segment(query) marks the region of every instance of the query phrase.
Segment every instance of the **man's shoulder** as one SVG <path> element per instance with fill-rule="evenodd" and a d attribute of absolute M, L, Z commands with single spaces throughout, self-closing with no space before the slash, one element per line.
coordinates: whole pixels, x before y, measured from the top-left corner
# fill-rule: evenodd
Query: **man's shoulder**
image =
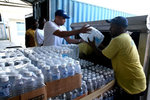
<path fill-rule="evenodd" d="M 45 27 L 56 27 L 56 24 L 52 21 L 48 21 L 45 23 Z"/>
<path fill-rule="evenodd" d="M 116 41 L 120 41 L 124 40 L 129 39 L 129 37 L 127 33 L 122 33 L 122 34 L 114 38 L 112 39 Z"/>
<path fill-rule="evenodd" d="M 31 34 L 35 33 L 35 30 L 32 30 L 31 28 L 27 30 L 26 32 L 27 36 L 29 34 Z"/>
<path fill-rule="evenodd" d="M 44 24 L 54 24 L 54 22 L 50 21 L 48 21 Z"/>

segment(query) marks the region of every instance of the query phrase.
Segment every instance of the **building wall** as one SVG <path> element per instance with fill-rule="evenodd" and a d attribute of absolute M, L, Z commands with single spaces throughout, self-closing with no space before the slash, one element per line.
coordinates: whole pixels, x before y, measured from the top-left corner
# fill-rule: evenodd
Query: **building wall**
<path fill-rule="evenodd" d="M 20 45 L 24 47 L 25 45 L 25 15 L 29 14 L 33 12 L 32 6 L 30 7 L 25 8 L 21 7 L 17 7 L 5 6 L 1 6 L 0 4 L 0 12 L 2 17 L 2 21 L 1 24 L 2 22 L 5 26 L 5 29 L 7 36 L 3 37 L 5 36 L 1 37 L 4 39 L 8 39 L 16 45 Z M 3 34 L 5 34 L 4 32 Z"/>
<path fill-rule="evenodd" d="M 115 10 L 102 7 L 89 4 L 84 3 L 74 0 L 50 0 L 51 4 L 50 6 L 51 8 L 51 12 L 50 10 L 51 16 L 51 20 L 54 20 L 54 14 L 57 9 L 63 9 L 70 17 L 70 19 L 67 19 L 65 25 L 67 28 L 67 30 L 71 30 L 70 26 L 72 22 L 73 23 L 83 22 L 92 21 L 93 21 L 109 19 L 113 18 L 117 16 L 121 16 L 128 17 L 133 16 L 135 15 L 131 14 Z"/>

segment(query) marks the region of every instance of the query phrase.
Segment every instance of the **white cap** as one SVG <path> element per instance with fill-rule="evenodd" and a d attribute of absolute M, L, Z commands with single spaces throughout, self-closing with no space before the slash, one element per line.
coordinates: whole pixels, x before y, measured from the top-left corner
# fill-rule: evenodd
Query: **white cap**
<path fill-rule="evenodd" d="M 80 62 L 76 60 L 75 62 L 78 64 L 80 64 Z"/>
<path fill-rule="evenodd" d="M 50 68 L 51 67 L 47 66 L 46 65 L 45 70 L 50 70 Z"/>
<path fill-rule="evenodd" d="M 5 73 L 5 71 L 1 70 L 0 73 L 0 75 L 4 75 Z"/>
<path fill-rule="evenodd" d="M 17 74 L 19 75 L 15 76 L 16 81 L 17 80 L 22 78 L 22 75 L 21 74 Z"/>
<path fill-rule="evenodd" d="M 2 67 L 5 67 L 5 63 L 1 62 L 3 63 L 0 63 L 1 68 Z"/>
<path fill-rule="evenodd" d="M 66 63 L 64 63 L 60 65 L 63 67 L 66 67 Z"/>
<path fill-rule="evenodd" d="M 58 65 L 55 65 L 54 68 L 57 69 L 58 69 Z"/>
<path fill-rule="evenodd" d="M 0 78 L 2 82 L 6 82 L 9 81 L 9 77 L 6 75 L 0 75 Z"/>
<path fill-rule="evenodd" d="M 23 73 L 27 76 L 32 76 L 32 73 L 28 71 L 26 71 Z"/>
<path fill-rule="evenodd" d="M 41 74 L 43 72 L 40 70 L 36 70 L 36 74 Z"/>

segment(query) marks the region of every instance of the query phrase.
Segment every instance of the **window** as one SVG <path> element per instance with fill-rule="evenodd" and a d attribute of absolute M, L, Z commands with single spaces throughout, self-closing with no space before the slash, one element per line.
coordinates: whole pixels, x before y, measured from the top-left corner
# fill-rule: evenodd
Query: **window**
<path fill-rule="evenodd" d="M 20 35 L 25 35 L 25 23 L 23 22 L 16 22 L 17 26 L 17 34 Z"/>

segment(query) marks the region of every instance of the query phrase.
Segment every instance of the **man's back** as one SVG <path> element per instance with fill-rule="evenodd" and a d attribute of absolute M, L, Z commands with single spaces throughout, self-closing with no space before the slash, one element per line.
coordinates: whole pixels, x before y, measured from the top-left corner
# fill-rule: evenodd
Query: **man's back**
<path fill-rule="evenodd" d="M 35 41 L 34 34 L 35 36 L 35 30 L 34 30 L 30 28 L 30 29 L 27 30 L 25 36 L 25 41 L 26 47 L 32 47 L 36 46 Z"/>
<path fill-rule="evenodd" d="M 126 33 L 123 33 L 121 34 L 113 39 L 112 39 L 110 43 L 102 52 L 105 56 L 111 59 L 114 71 L 115 71 L 115 75 L 118 83 L 124 90 L 131 94 L 136 94 L 141 92 L 145 90 L 146 86 L 146 84 L 145 75 L 141 64 L 139 59 L 139 55 L 136 47 L 134 42 L 130 36 Z"/>

